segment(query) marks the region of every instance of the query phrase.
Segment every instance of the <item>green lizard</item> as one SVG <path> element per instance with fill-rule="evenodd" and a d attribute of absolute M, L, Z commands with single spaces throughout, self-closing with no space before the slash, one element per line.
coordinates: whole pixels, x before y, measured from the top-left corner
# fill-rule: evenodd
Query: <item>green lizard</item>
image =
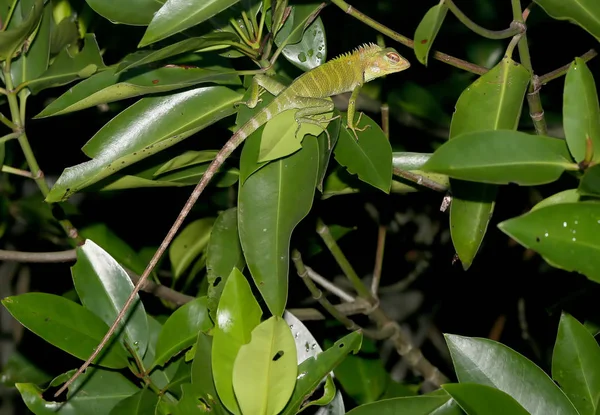
<path fill-rule="evenodd" d="M 382 48 L 374 44 L 367 44 L 359 47 L 352 52 L 340 56 L 299 76 L 287 88 L 265 75 L 256 75 L 253 79 L 251 97 L 245 104 L 251 108 L 255 107 L 260 100 L 259 95 L 266 90 L 277 97 L 262 109 L 236 131 L 218 153 L 195 188 L 163 241 L 135 286 L 131 294 L 111 327 L 92 355 L 56 394 L 62 393 L 87 367 L 98 355 L 121 322 L 125 314 L 133 302 L 138 292 L 167 248 L 194 204 L 223 163 L 248 136 L 277 115 L 287 110 L 296 110 L 295 118 L 299 127 L 301 123 L 310 123 L 322 126 L 323 121 L 317 120 L 317 116 L 331 112 L 334 108 L 333 102 L 327 98 L 341 93 L 352 92 L 347 111 L 347 128 L 351 130 L 357 140 L 357 131 L 364 131 L 358 127 L 362 113 L 358 116 L 358 121 L 354 124 L 355 106 L 360 88 L 363 84 L 381 76 L 406 70 L 411 64 L 392 48 Z"/>

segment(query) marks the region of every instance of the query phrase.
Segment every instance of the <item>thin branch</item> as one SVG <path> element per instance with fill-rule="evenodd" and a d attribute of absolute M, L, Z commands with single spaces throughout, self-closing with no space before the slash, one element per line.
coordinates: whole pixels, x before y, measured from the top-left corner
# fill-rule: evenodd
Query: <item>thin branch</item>
<path fill-rule="evenodd" d="M 15 131 L 19 130 L 19 129 L 12 121 L 7 118 L 4 114 L 0 113 L 0 122 L 2 123 L 12 130 Z"/>
<path fill-rule="evenodd" d="M 565 75 L 568 71 L 572 63 L 567 64 L 562 66 L 554 70 L 538 77 L 538 82 L 540 85 L 544 85 L 551 81 L 561 77 Z M 594 49 L 590 49 L 589 51 L 579 57 L 585 62 L 589 61 L 598 55 L 597 51 Z"/>
<path fill-rule="evenodd" d="M 13 132 L 1 137 L 0 138 L 0 144 L 3 143 L 4 143 L 10 140 L 18 138 L 21 133 L 17 132 Z"/>
<path fill-rule="evenodd" d="M 523 32 L 523 28 L 518 25 L 511 23 L 509 28 L 498 31 L 490 30 L 483 27 L 474 22 L 470 19 L 456 6 L 452 0 L 445 0 L 445 4 L 452 13 L 467 27 L 475 33 L 486 38 L 496 40 L 505 39 L 516 35 Z"/>
<path fill-rule="evenodd" d="M 327 317 L 318 310 L 314 308 L 291 308 L 286 310 L 295 315 L 299 319 L 303 321 L 316 320 L 323 320 Z M 333 305 L 337 310 L 344 315 L 348 316 L 360 314 L 364 314 L 368 309 L 365 302 L 355 302 L 351 303 L 344 303 Z"/>
<path fill-rule="evenodd" d="M 371 292 L 373 296 L 377 298 L 378 294 L 381 277 L 383 259 L 384 255 L 385 243 L 387 231 L 387 227 L 383 225 L 379 225 L 377 243 L 375 262 L 373 273 L 373 277 L 371 287 Z"/>
<path fill-rule="evenodd" d="M 33 175 L 28 171 L 12 167 L 10 166 L 4 165 L 0 168 L 2 172 L 16 175 L 28 178 L 33 179 Z"/>
<path fill-rule="evenodd" d="M 325 289 L 338 297 L 343 301 L 351 303 L 355 302 L 356 299 L 351 295 L 347 293 L 342 289 L 338 287 L 322 276 L 310 268 L 311 267 L 306 266 L 306 269 L 308 277 L 320 285 Z"/>
<path fill-rule="evenodd" d="M 413 40 L 394 31 L 376 21 L 353 7 L 343 0 L 332 0 L 330 1 L 346 13 L 361 21 L 370 27 L 389 37 L 410 48 L 414 48 L 414 42 Z M 434 51 L 432 55 L 434 59 L 439 60 L 457 68 L 476 74 L 481 75 L 489 71 L 488 69 L 483 67 L 437 51 Z"/>
<path fill-rule="evenodd" d="M 448 187 L 441 184 L 421 175 L 393 167 L 393 174 L 403 178 L 417 184 L 428 188 L 437 192 L 448 192 Z"/>

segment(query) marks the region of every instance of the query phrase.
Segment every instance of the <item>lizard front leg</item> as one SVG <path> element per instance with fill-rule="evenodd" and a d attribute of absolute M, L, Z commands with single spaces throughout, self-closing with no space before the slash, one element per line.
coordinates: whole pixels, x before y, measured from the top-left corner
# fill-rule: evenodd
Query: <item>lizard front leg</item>
<path fill-rule="evenodd" d="M 330 119 L 324 120 L 319 120 L 314 117 L 321 114 L 325 114 L 334 110 L 334 105 L 333 101 L 327 99 L 304 97 L 299 96 L 294 98 L 300 107 L 295 114 L 295 118 L 298 125 L 296 132 L 296 136 L 300 128 L 301 123 L 305 123 L 317 125 L 323 129 L 327 137 L 329 150 L 331 147 L 331 140 L 330 135 L 327 129 L 327 124 L 331 121 L 339 117 L 339 115 Z"/>
<path fill-rule="evenodd" d="M 364 113 L 360 112 L 356 125 L 354 122 L 354 118 L 356 105 L 356 101 L 358 97 L 361 85 L 356 86 L 351 95 L 347 111 L 347 124 L 346 128 L 351 129 L 357 141 L 358 141 L 358 136 L 356 131 L 363 131 L 370 127 L 370 125 L 366 125 L 366 126 L 362 128 L 358 128 L 361 118 Z"/>
<path fill-rule="evenodd" d="M 251 93 L 248 101 L 240 101 L 233 104 L 235 106 L 244 104 L 250 108 L 254 108 L 261 101 L 260 96 L 266 91 L 275 96 L 279 95 L 286 87 L 285 85 L 270 77 L 262 74 L 258 74 L 253 77 L 251 88 Z"/>

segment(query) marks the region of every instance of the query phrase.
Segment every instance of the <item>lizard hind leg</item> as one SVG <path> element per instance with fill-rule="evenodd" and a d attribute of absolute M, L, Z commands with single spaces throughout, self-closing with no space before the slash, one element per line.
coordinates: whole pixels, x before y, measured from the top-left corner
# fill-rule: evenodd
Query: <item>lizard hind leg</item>
<path fill-rule="evenodd" d="M 256 74 L 253 78 L 250 88 L 250 98 L 246 101 L 239 101 L 233 104 L 236 108 L 239 105 L 245 105 L 250 108 L 254 108 L 263 100 L 259 97 L 266 91 L 275 96 L 279 95 L 287 86 L 272 78 L 262 74 Z"/>
<path fill-rule="evenodd" d="M 330 121 L 340 117 L 339 115 L 328 119 L 318 119 L 317 116 L 323 115 L 334 110 L 334 105 L 332 101 L 327 99 L 302 97 L 296 97 L 295 99 L 300 107 L 297 111 L 295 117 L 298 126 L 295 133 L 297 135 L 300 129 L 302 123 L 304 123 L 316 125 L 323 129 L 327 137 L 329 150 L 331 147 L 331 138 L 327 128 Z"/>

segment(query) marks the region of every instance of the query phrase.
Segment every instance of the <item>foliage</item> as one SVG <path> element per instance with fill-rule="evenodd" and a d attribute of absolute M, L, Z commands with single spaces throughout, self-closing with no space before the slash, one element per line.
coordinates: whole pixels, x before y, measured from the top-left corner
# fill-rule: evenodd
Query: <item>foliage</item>
<path fill-rule="evenodd" d="M 597 313 L 569 312 L 567 280 L 577 281 L 577 292 L 596 289 L 600 279 L 600 111 L 593 50 L 542 76 L 532 64 L 535 30 L 551 21 L 568 37 L 583 39 L 597 49 L 600 36 L 600 4 L 595 0 L 536 0 L 523 11 L 520 0 L 478 3 L 477 15 L 494 17 L 500 7 L 513 10 L 506 30 L 487 30 L 466 16 L 459 1 L 445 0 L 419 6 L 405 17 L 386 21 L 392 30 L 369 17 L 408 7 L 386 0 L 359 12 L 343 1 L 233 0 L 184 1 L 180 0 L 0 0 L 1 123 L 10 131 L 0 139 L 0 237 L 2 241 L 0 276 L 32 272 L 54 282 L 13 293 L 10 283 L 3 292 L 2 307 L 28 331 L 22 343 L 5 364 L 1 376 L 33 414 L 294 414 L 299 413 L 360 414 L 539 414 L 594 415 L 600 413 L 600 347 L 595 338 Z M 117 327 L 117 333 L 85 372 L 69 385 L 66 397 L 55 393 L 74 373 L 73 368 L 89 357 L 119 314 L 153 254 L 182 197 L 202 178 L 224 140 L 275 98 L 265 90 L 256 109 L 239 104 L 250 97 L 251 76 L 264 73 L 286 84 L 331 58 L 331 50 L 374 40 L 366 25 L 415 51 L 402 52 L 414 61 L 411 70 L 365 84 L 357 105 L 370 115 L 361 114 L 358 141 L 349 129 L 346 103 L 337 96 L 325 130 L 310 124 L 297 129 L 292 111 L 280 114 L 248 136 L 238 156 L 228 158 L 155 269 Z M 456 325 L 444 330 L 445 344 L 434 354 L 403 326 L 405 290 L 429 266 L 440 275 L 493 275 L 504 259 L 494 251 L 508 240 L 525 248 L 525 260 L 504 261 L 532 274 L 558 276 L 549 283 L 563 296 L 552 306 L 558 333 L 546 344 L 550 357 L 530 337 L 524 310 L 517 317 L 523 339 L 531 342 L 529 355 L 490 337 L 449 334 L 464 329 Z M 424 247 L 404 236 L 387 251 L 385 276 L 406 274 L 405 278 L 380 289 L 385 241 L 395 239 L 401 210 L 395 200 L 433 217 L 431 206 L 441 203 L 449 218 L 446 234 L 452 246 L 444 247 L 443 237 L 428 229 Z M 436 51 L 437 46 L 455 46 L 461 42 L 444 35 L 447 27 L 459 28 L 470 43 L 469 62 Z M 374 270 L 367 270 L 360 256 L 370 252 L 363 229 L 378 228 Z M 564 86 L 549 92 L 560 104 L 541 100 L 547 83 L 564 76 Z M 346 279 L 324 278 L 303 261 L 332 274 L 342 271 Z M 413 28 L 415 42 L 393 31 L 406 23 Z M 37 362 L 46 351 L 59 354 L 54 366 Z M 358 26 L 357 33 L 336 29 L 341 18 Z M 438 60 L 459 68 L 441 78 Z M 463 268 L 450 274 L 449 248 Z M 90 137 L 77 154 L 80 143 L 66 133 L 71 127 L 76 137 Z M 50 152 L 37 147 L 47 130 Z M 39 165 L 63 172 L 45 177 Z M 376 221 L 357 218 L 366 207 Z M 397 375 L 405 363 L 412 375 Z M 430 279 L 442 293 L 446 283 Z M 437 84 L 426 80 L 431 72 L 439 77 Z M 321 327 L 300 321 L 322 319 Z M 64 263 L 73 262 L 70 280 Z M 394 348 L 397 361 L 384 356 Z M 552 69 L 562 64 L 551 55 Z"/>

